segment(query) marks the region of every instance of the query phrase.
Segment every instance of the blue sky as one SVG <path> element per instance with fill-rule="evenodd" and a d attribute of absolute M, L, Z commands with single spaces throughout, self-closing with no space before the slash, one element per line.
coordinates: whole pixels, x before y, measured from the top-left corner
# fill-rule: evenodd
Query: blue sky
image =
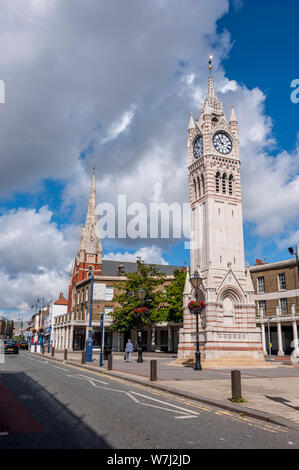
<path fill-rule="evenodd" d="M 297 20 L 299 12 L 299 2 L 276 0 L 260 2 L 256 0 L 212 0 L 208 2 L 170 0 L 130 1 L 117 0 L 119 14 L 115 16 L 115 5 L 92 0 L 85 9 L 79 0 L 54 1 L 51 5 L 44 0 L 20 0 L 12 14 L 9 0 L 0 0 L 2 15 L 0 23 L 0 76 L 6 84 L 6 103 L 0 105 L 0 166 L 0 227 L 2 234 L 0 245 L 0 280 L 6 293 L 0 295 L 0 311 L 28 312 L 34 298 L 44 297 L 48 300 L 58 296 L 61 290 L 67 293 L 68 273 L 79 243 L 81 225 L 84 221 L 91 179 L 92 165 L 96 164 L 97 192 L 98 202 L 114 202 L 118 194 L 127 194 L 128 203 L 154 200 L 183 203 L 187 201 L 186 136 L 190 110 L 198 114 L 207 86 L 207 57 L 210 50 L 214 55 L 214 76 L 217 93 L 227 113 L 233 103 L 239 118 L 244 209 L 245 260 L 253 264 L 257 258 L 273 261 L 288 258 L 287 247 L 299 241 L 299 175 L 298 122 L 299 104 L 290 102 L 291 81 L 299 77 Z M 143 240 L 103 240 L 104 253 L 113 259 L 133 259 L 140 253 L 149 261 L 180 265 L 190 261 L 183 241 Z"/>

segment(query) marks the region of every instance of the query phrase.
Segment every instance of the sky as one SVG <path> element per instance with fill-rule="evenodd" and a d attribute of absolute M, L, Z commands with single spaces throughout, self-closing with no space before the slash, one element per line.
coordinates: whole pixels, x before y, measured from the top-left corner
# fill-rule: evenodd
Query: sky
<path fill-rule="evenodd" d="M 0 105 L 0 312 L 15 318 L 28 317 L 37 298 L 47 301 L 58 298 L 60 290 L 66 294 L 70 267 L 77 250 L 87 207 L 93 164 L 96 168 L 97 202 L 116 204 L 118 194 L 126 195 L 127 203 L 141 203 L 148 205 L 150 201 L 182 204 L 188 202 L 187 169 L 187 130 L 190 112 L 198 116 L 207 88 L 209 51 L 213 53 L 213 73 L 217 95 L 222 100 L 227 116 L 233 103 L 239 121 L 245 252 L 246 261 L 253 265 L 257 257 L 271 262 L 289 258 L 288 247 L 299 243 L 299 150 L 298 127 L 299 104 L 291 101 L 291 80 L 299 79 L 298 36 L 296 21 L 299 11 L 298 0 L 289 0 L 287 9 L 283 0 L 209 0 L 112 0 L 0 0 L 0 78 L 5 84 L 5 103 Z M 181 265 L 190 261 L 183 239 L 106 239 L 102 242 L 105 258 L 133 260 L 139 255 L 147 262 Z"/>

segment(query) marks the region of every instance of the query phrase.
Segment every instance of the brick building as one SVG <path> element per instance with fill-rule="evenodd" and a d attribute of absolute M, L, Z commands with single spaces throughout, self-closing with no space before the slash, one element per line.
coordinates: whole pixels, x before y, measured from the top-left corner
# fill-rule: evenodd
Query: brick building
<path fill-rule="evenodd" d="M 257 317 L 257 323 L 261 328 L 264 354 L 269 353 L 269 342 L 272 343 L 271 353 L 281 355 L 290 354 L 293 350 L 291 344 L 293 340 L 298 338 L 297 327 L 299 320 L 299 282 L 297 264 L 296 259 L 291 259 L 273 263 L 260 262 L 262 260 L 256 260 L 256 264 L 250 268 L 250 271 L 255 292 L 255 296 Z"/>
<path fill-rule="evenodd" d="M 69 293 L 67 311 L 55 317 L 53 323 L 53 344 L 56 349 L 84 350 L 86 339 L 88 334 L 89 322 L 91 279 L 88 274 L 88 270 L 91 265 L 94 270 L 94 276 L 92 331 L 94 346 L 99 348 L 101 337 L 101 329 L 100 324 L 101 314 L 104 314 L 104 345 L 118 351 L 124 349 L 125 342 L 129 336 L 137 347 L 137 333 L 133 331 L 122 334 L 110 330 L 112 319 L 111 314 L 114 305 L 112 301 L 114 295 L 115 283 L 126 280 L 125 273 L 135 272 L 138 264 L 130 262 L 121 263 L 117 261 L 102 260 L 102 246 L 97 221 L 95 175 L 93 170 L 92 182 L 85 225 L 81 228 L 81 238 L 79 248 L 70 274 Z M 142 343 L 145 350 L 153 350 L 176 351 L 178 346 L 178 332 L 180 324 L 158 323 L 153 329 L 148 328 L 143 333 Z M 166 274 L 166 281 L 173 278 L 173 270 L 182 268 L 178 266 L 159 265 L 160 271 Z"/>
<path fill-rule="evenodd" d="M 12 320 L 8 320 L 8 319 L 4 317 L 0 317 L 0 339 L 11 338 L 13 337 L 14 322 Z"/>

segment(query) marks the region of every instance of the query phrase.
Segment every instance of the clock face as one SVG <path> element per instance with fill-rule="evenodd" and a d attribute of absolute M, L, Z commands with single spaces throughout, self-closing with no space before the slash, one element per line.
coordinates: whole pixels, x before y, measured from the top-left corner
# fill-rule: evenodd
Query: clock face
<path fill-rule="evenodd" d="M 231 152 L 232 148 L 232 142 L 228 135 L 226 133 L 222 132 L 217 132 L 213 137 L 213 142 L 215 149 L 219 152 L 223 154 L 227 154 Z"/>
<path fill-rule="evenodd" d="M 194 145 L 193 152 L 195 158 L 199 158 L 203 153 L 203 136 L 200 135 L 196 140 Z"/>

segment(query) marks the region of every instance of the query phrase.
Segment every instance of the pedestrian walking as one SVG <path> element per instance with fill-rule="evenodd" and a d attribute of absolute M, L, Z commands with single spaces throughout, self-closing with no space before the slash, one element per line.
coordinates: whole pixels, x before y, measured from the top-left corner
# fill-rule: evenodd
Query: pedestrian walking
<path fill-rule="evenodd" d="M 132 362 L 132 352 L 134 351 L 134 347 L 133 344 L 129 338 L 125 348 L 126 356 L 126 362 Z"/>

